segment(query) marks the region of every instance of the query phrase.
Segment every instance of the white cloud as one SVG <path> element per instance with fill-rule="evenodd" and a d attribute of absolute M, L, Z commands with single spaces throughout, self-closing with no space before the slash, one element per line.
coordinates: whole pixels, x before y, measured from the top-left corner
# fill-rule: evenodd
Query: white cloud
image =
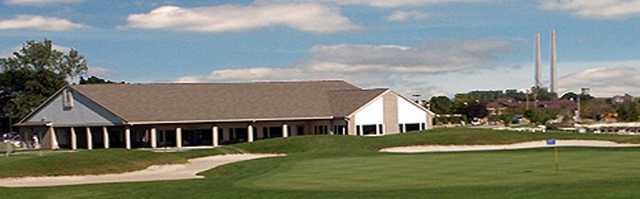
<path fill-rule="evenodd" d="M 628 93 L 636 96 L 640 95 L 640 61 L 628 61 L 626 62 L 614 63 L 604 66 L 596 67 L 573 73 L 564 76 L 559 79 L 559 86 L 563 91 L 568 92 L 568 91 L 579 92 L 580 88 L 591 88 L 592 95 L 603 97 L 608 97 Z"/>
<path fill-rule="evenodd" d="M 66 4 L 79 3 L 85 1 L 83 0 L 5 0 L 5 3 L 11 5 L 39 5 L 58 4 Z"/>
<path fill-rule="evenodd" d="M 294 80 L 342 79 L 368 87 L 390 87 L 405 93 L 420 93 L 428 95 L 441 94 L 442 90 L 435 89 L 429 82 L 429 75 L 466 71 L 473 71 L 477 69 L 488 68 L 486 64 L 492 62 L 499 53 L 509 51 L 510 43 L 505 41 L 482 40 L 478 41 L 447 42 L 421 47 L 414 47 L 390 45 L 356 45 L 352 44 L 324 45 L 315 46 L 310 50 L 306 59 L 300 61 L 298 66 L 292 67 L 247 67 L 215 70 L 207 75 L 184 76 L 178 78 L 176 82 L 223 82 L 246 81 Z"/>
<path fill-rule="evenodd" d="M 589 18 L 612 19 L 621 18 L 640 14 L 640 0 L 540 0 L 541 7 L 546 10 L 567 11 L 572 13 L 580 17 Z"/>
<path fill-rule="evenodd" d="M 227 4 L 218 6 L 186 8 L 174 6 L 165 6 L 157 8 L 147 13 L 128 15 L 128 24 L 124 27 L 147 29 L 156 29 L 182 31 L 205 32 L 214 32 L 237 31 L 262 28 L 272 26 L 285 26 L 302 31 L 318 33 L 333 33 L 358 29 L 358 26 L 354 24 L 346 17 L 340 14 L 339 8 L 321 4 L 311 3 L 271 3 L 267 4 L 253 4 L 245 6 L 233 5 Z"/>
<path fill-rule="evenodd" d="M 112 75 L 112 71 L 109 69 L 101 67 L 89 67 L 87 73 L 88 76 L 92 76 L 103 77 L 101 78 L 107 77 L 111 75 Z"/>
<path fill-rule="evenodd" d="M 261 0 L 258 2 L 317 2 L 332 3 L 340 5 L 358 5 L 374 7 L 381 7 L 386 8 L 397 7 L 418 6 L 438 4 L 451 3 L 468 3 L 490 1 L 488 0 Z"/>
<path fill-rule="evenodd" d="M 85 26 L 81 24 L 75 23 L 69 20 L 60 18 L 53 17 L 49 17 L 26 15 L 20 15 L 15 18 L 11 19 L 0 19 L 0 30 L 13 30 L 24 29 L 44 31 L 67 31 L 84 28 Z"/>
<path fill-rule="evenodd" d="M 386 17 L 387 21 L 397 22 L 403 22 L 411 20 L 418 20 L 427 18 L 429 16 L 427 13 L 419 11 L 395 11 Z"/>

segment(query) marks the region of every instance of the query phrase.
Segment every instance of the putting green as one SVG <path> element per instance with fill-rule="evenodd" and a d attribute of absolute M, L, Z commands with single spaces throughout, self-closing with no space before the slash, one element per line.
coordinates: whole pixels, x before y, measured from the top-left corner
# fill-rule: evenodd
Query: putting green
<path fill-rule="evenodd" d="M 329 158 L 303 160 L 286 165 L 254 178 L 248 178 L 236 184 L 267 189 L 296 190 L 330 190 L 334 191 L 347 190 L 384 190 L 430 188 L 477 185 L 511 185 L 524 184 L 573 183 L 588 181 L 623 179 L 632 176 L 640 176 L 640 169 L 636 169 L 640 162 L 640 150 L 634 149 L 588 149 L 564 148 L 560 151 L 560 172 L 555 171 L 553 149 L 495 152 L 449 153 L 437 154 L 402 155 L 377 155 L 357 157 Z"/>

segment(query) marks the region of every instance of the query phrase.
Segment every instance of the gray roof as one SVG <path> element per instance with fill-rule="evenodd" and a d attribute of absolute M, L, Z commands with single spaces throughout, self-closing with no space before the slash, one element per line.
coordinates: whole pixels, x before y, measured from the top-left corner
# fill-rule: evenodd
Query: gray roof
<path fill-rule="evenodd" d="M 242 83 L 179 84 L 110 84 L 74 85 L 72 88 L 113 113 L 128 122 L 195 121 L 226 120 L 296 118 L 335 117 L 343 117 L 353 112 L 386 90 L 386 89 L 365 90 L 343 81 L 305 81 L 303 82 L 276 82 Z"/>

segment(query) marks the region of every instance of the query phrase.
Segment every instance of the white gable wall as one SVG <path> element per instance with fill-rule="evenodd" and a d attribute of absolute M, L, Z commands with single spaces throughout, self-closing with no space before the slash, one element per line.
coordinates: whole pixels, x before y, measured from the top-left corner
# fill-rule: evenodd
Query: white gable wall
<path fill-rule="evenodd" d="M 63 92 L 61 92 L 51 101 L 30 117 L 27 121 L 30 122 L 38 122 L 42 121 L 51 122 L 55 126 L 113 126 L 123 123 L 120 119 L 100 106 L 75 91 L 72 91 L 74 107 L 70 109 L 65 109 L 63 106 Z"/>
<path fill-rule="evenodd" d="M 416 106 L 412 103 L 406 100 L 405 98 L 398 96 L 398 121 L 400 124 L 421 123 L 426 123 L 427 119 L 427 112 L 424 110 Z"/>
<path fill-rule="evenodd" d="M 379 97 L 364 107 L 358 112 L 356 113 L 355 118 L 355 124 L 358 125 L 370 125 L 383 124 L 384 119 L 383 106 L 383 98 Z"/>

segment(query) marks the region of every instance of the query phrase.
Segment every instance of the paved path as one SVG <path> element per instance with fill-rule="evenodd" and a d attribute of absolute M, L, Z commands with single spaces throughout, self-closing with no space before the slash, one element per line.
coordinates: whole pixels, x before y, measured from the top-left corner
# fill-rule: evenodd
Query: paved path
<path fill-rule="evenodd" d="M 164 181 L 173 180 L 196 179 L 205 178 L 196 174 L 203 172 L 222 165 L 248 160 L 271 157 L 275 157 L 286 156 L 282 154 L 233 154 L 231 155 L 220 155 L 191 159 L 186 164 L 160 165 L 151 166 L 146 169 L 138 171 L 116 174 L 93 175 L 77 176 L 62 176 L 40 177 L 4 178 L 0 180 L 0 187 L 37 187 L 60 186 L 71 185 L 108 183 L 133 182 Z"/>
<path fill-rule="evenodd" d="M 394 147 L 382 149 L 381 152 L 402 153 L 413 153 L 436 152 L 455 152 L 478 151 L 488 151 L 511 150 L 524 149 L 543 148 L 554 147 L 554 146 L 546 144 L 546 141 L 536 141 L 504 145 L 424 145 L 416 146 Z M 624 147 L 640 147 L 640 144 L 619 144 L 614 142 L 608 141 L 582 140 L 558 140 L 555 146 L 562 147 L 605 147 L 609 148 Z"/>

